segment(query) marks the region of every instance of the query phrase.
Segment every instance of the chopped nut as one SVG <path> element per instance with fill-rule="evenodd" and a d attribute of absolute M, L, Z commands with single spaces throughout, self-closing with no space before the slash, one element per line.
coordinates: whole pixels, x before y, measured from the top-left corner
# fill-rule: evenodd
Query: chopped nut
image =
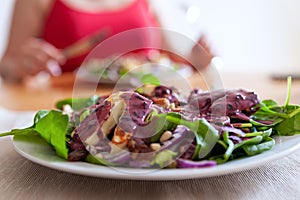
<path fill-rule="evenodd" d="M 148 85 L 144 85 L 142 88 L 143 95 L 144 94 L 150 96 L 151 96 L 151 95 L 154 90 L 156 86 L 151 84 L 146 84 Z"/>
<path fill-rule="evenodd" d="M 65 106 L 64 104 L 62 108 L 63 114 L 65 114 L 71 116 L 73 113 L 74 112 L 72 108 L 69 104 L 65 104 Z"/>
<path fill-rule="evenodd" d="M 175 103 L 171 103 L 169 106 L 170 109 L 172 110 L 176 108 Z"/>
<path fill-rule="evenodd" d="M 153 97 L 152 99 L 154 103 L 162 106 L 166 108 L 167 108 L 171 105 L 170 104 L 169 100 L 165 98 L 161 98 Z"/>
<path fill-rule="evenodd" d="M 165 131 L 160 138 L 160 141 L 161 143 L 166 141 L 170 139 L 172 136 L 172 132 L 170 131 Z"/>
<path fill-rule="evenodd" d="M 98 154 L 94 155 L 94 157 L 101 159 L 103 158 L 103 155 L 100 153 L 96 153 Z"/>
<path fill-rule="evenodd" d="M 180 146 L 180 147 L 179 149 L 180 153 L 184 153 L 186 151 L 186 147 L 184 146 Z"/>
<path fill-rule="evenodd" d="M 151 149 L 155 151 L 158 151 L 161 147 L 162 146 L 158 143 L 151 143 L 150 146 Z"/>
<path fill-rule="evenodd" d="M 181 107 L 176 107 L 175 103 L 171 103 L 168 108 L 172 110 L 172 111 L 179 112 L 181 111 Z"/>
<path fill-rule="evenodd" d="M 76 128 L 72 131 L 71 135 L 72 139 L 76 133 Z"/>

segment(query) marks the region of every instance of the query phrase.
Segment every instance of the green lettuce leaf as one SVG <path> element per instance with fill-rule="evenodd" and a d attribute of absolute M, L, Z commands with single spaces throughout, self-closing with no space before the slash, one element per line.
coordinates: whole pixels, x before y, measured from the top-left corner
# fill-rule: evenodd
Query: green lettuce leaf
<path fill-rule="evenodd" d="M 59 111 L 52 110 L 45 116 L 39 120 L 36 124 L 35 129 L 47 142 L 53 146 L 56 151 L 57 155 L 66 159 L 68 158 L 68 149 L 66 143 L 67 143 L 66 138 L 67 131 L 69 127 L 69 117 L 61 112 Z"/>
<path fill-rule="evenodd" d="M 98 96 L 93 96 L 90 98 L 71 98 L 62 100 L 57 102 L 56 104 L 56 108 L 62 110 L 63 106 L 66 105 L 70 105 L 74 111 L 79 111 L 84 108 L 86 108 L 92 105 L 96 104 L 99 98 Z"/>
<path fill-rule="evenodd" d="M 163 151 L 158 153 L 152 161 L 151 164 L 152 165 L 158 164 L 161 168 L 163 168 L 170 164 L 173 160 L 173 157 L 177 155 L 177 153 L 169 150 L 165 150 Z"/>
<path fill-rule="evenodd" d="M 37 112 L 34 119 L 33 125 L 27 128 L 21 129 L 14 129 L 9 132 L 4 133 L 0 134 L 0 137 L 11 135 L 16 136 L 23 135 L 38 134 L 49 144 L 55 149 L 57 155 L 67 160 L 68 156 L 67 139 L 68 131 L 70 127 L 69 121 L 69 117 L 60 111 L 53 110 L 51 111 L 42 110 Z"/>
<path fill-rule="evenodd" d="M 205 118 L 194 121 L 189 121 L 185 119 L 178 113 L 174 113 L 170 112 L 171 113 L 165 113 L 154 116 L 155 120 L 153 121 L 157 121 L 159 126 L 155 126 L 161 130 L 156 130 L 156 134 L 151 138 L 152 143 L 153 142 L 157 141 L 160 137 L 164 130 L 170 130 L 170 127 L 175 127 L 178 125 L 183 125 L 190 129 L 190 130 L 194 132 L 195 137 L 196 141 L 196 149 L 194 153 L 193 158 L 194 160 L 198 160 L 204 158 L 213 148 L 218 141 L 219 137 L 219 132 L 208 122 L 204 119 Z M 160 124 L 164 122 L 164 125 Z"/>

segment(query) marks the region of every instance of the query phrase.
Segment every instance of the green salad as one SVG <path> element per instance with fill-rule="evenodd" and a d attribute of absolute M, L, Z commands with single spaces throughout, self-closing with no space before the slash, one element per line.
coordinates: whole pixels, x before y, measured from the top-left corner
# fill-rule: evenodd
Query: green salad
<path fill-rule="evenodd" d="M 57 155 L 71 162 L 81 161 L 108 166 L 118 166 L 134 168 L 196 168 L 211 167 L 235 160 L 260 154 L 273 148 L 275 144 L 274 136 L 290 136 L 300 133 L 300 105 L 290 105 L 290 98 L 291 78 L 288 78 L 288 90 L 285 105 L 279 105 L 273 100 L 260 100 L 257 94 L 241 89 L 206 91 L 194 89 L 188 97 L 182 97 L 176 88 L 160 85 L 157 80 L 132 90 L 114 92 L 106 96 L 95 96 L 87 98 L 72 98 L 59 101 L 56 105 L 56 109 L 50 110 L 42 110 L 36 113 L 32 126 L 24 129 L 14 129 L 9 132 L 0 134 L 0 137 L 24 135 L 38 135 L 54 148 Z"/>

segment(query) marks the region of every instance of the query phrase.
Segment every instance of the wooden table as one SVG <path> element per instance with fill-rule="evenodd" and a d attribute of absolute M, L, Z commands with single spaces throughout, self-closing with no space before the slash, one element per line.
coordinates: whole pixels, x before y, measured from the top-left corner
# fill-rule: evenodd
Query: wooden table
<path fill-rule="evenodd" d="M 0 84 L 0 107 L 21 111 L 28 110 L 52 109 L 57 101 L 63 99 L 73 97 L 88 97 L 95 94 L 102 95 L 110 93 L 115 87 L 108 85 L 99 85 L 77 81 L 76 77 L 73 72 L 60 77 L 52 78 L 49 82 L 45 83 L 34 82 L 29 85 L 24 86 L 8 84 L 4 83 Z M 215 78 L 222 82 L 223 88 L 240 88 L 256 92 L 261 99 L 268 99 L 270 98 L 275 100 L 282 104 L 284 103 L 286 97 L 287 87 L 286 81 L 274 81 L 266 74 L 235 74 L 221 73 Z M 206 90 L 208 87 L 201 75 L 193 75 L 188 81 L 192 88 L 201 88 Z M 291 102 L 294 103 L 300 104 L 300 81 L 293 81 L 292 86 Z M 175 82 L 174 85 L 181 88 L 181 83 Z"/>

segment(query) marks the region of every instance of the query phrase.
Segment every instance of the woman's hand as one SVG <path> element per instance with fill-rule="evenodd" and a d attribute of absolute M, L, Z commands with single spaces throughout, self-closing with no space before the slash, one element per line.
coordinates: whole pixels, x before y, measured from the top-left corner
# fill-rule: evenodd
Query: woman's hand
<path fill-rule="evenodd" d="M 65 58 L 61 51 L 56 48 L 52 45 L 42 40 L 33 38 L 28 41 L 24 43 L 20 50 L 20 56 L 25 74 L 34 75 L 42 71 L 46 71 L 52 75 L 59 75 L 61 71 L 59 65 L 64 63 L 65 62 Z"/>
<path fill-rule="evenodd" d="M 208 45 L 207 40 L 203 35 L 192 48 L 186 58 L 184 57 L 179 56 L 178 54 L 163 50 L 161 50 L 161 52 L 169 56 L 174 62 L 183 63 L 188 65 L 192 65 L 195 70 L 203 71 L 207 69 L 215 55 L 212 51 L 210 45 Z"/>
<path fill-rule="evenodd" d="M 45 41 L 35 38 L 31 38 L 26 41 L 17 49 L 8 49 L 1 62 L 0 71 L 4 79 L 11 81 L 18 82 L 29 76 L 33 76 L 43 71 L 49 73 L 50 75 L 57 76 L 61 73 L 60 65 L 64 64 L 65 58 L 61 51 Z"/>

